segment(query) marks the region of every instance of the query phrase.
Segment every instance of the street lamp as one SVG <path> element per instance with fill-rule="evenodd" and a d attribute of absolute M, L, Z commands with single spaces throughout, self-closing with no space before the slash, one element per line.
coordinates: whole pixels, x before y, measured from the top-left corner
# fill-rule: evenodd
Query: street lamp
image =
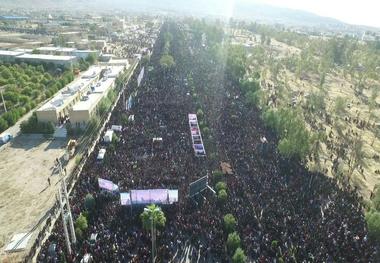
<path fill-rule="evenodd" d="M 160 211 L 160 208 L 158 207 L 156 207 L 153 209 L 144 208 L 144 211 L 148 213 L 151 221 L 151 227 L 152 245 L 152 263 L 156 262 L 155 261 L 155 236 L 154 215 L 155 213 Z"/>

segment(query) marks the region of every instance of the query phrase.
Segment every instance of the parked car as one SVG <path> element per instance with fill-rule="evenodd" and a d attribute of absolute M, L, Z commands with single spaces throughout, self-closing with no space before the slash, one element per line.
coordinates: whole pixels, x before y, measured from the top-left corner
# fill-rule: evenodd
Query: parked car
<path fill-rule="evenodd" d="M 0 145 L 8 143 L 9 141 L 13 139 L 13 136 L 11 134 L 7 133 L 4 133 L 0 135 Z"/>

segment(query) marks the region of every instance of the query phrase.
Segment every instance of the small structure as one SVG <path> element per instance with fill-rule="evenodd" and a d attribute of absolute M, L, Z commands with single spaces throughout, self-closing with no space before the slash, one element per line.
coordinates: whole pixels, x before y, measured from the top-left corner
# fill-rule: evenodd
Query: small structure
<path fill-rule="evenodd" d="M 106 152 L 106 149 L 102 148 L 101 150 L 100 148 L 98 155 L 97 156 L 97 160 L 103 160 Z"/>
<path fill-rule="evenodd" d="M 121 132 L 122 130 L 122 126 L 120 125 L 112 125 L 111 128 L 111 130 Z"/>
<path fill-rule="evenodd" d="M 104 142 L 108 143 L 112 142 L 113 132 L 113 130 L 107 130 L 103 138 Z"/>
<path fill-rule="evenodd" d="M 7 246 L 5 249 L 6 252 L 15 252 L 20 251 L 25 249 L 29 240 L 31 237 L 30 233 L 19 233 L 21 234 L 16 234 L 12 237 L 11 241 Z"/>

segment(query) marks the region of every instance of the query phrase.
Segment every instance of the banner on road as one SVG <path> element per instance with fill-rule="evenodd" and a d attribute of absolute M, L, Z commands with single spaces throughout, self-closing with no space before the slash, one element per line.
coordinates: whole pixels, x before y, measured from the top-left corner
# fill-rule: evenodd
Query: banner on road
<path fill-rule="evenodd" d="M 99 178 L 98 179 L 99 188 L 104 189 L 110 191 L 116 191 L 118 190 L 118 186 L 111 181 Z"/>

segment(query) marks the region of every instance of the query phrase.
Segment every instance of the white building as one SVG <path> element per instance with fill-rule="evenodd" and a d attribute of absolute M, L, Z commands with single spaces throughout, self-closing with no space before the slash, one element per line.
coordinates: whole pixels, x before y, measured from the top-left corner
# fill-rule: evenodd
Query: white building
<path fill-rule="evenodd" d="M 0 61 L 3 62 L 15 62 L 16 55 L 17 56 L 24 54 L 23 52 L 10 51 L 6 50 L 0 50 Z"/>
<path fill-rule="evenodd" d="M 92 86 L 98 81 L 100 75 L 101 67 L 93 66 L 87 71 L 64 88 L 49 101 L 46 103 L 36 111 L 37 117 L 40 122 L 47 122 L 58 123 L 60 119 L 64 118 L 64 117 L 69 115 L 70 109 L 85 95 L 90 91 Z"/>
<path fill-rule="evenodd" d="M 87 93 L 87 95 L 82 97 L 80 101 L 75 104 L 72 108 L 69 113 L 70 121 L 73 125 L 82 127 L 86 125 L 91 118 L 96 115 L 99 104 L 102 99 L 108 95 L 109 91 L 115 87 L 116 77 L 123 73 L 127 67 L 123 66 L 110 66 L 104 73 L 104 77 L 91 87 L 91 92 Z"/>
<path fill-rule="evenodd" d="M 32 54 L 23 54 L 15 57 L 16 61 L 30 63 L 53 63 L 54 65 L 58 65 L 70 67 L 71 66 L 77 61 L 77 57 L 73 56 L 60 56 L 52 55 Z"/>

